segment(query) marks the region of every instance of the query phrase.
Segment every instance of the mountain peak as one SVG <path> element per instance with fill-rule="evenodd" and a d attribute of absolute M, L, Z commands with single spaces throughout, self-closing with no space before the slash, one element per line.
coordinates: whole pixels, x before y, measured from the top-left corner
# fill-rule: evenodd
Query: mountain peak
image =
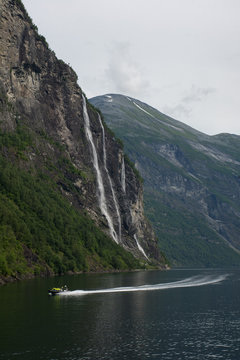
<path fill-rule="evenodd" d="M 140 101 L 124 95 L 107 94 L 90 99 L 91 103 L 100 109 L 108 125 L 124 143 L 124 148 L 131 160 L 136 164 L 139 171 L 144 180 L 144 194 L 145 210 L 153 225 L 159 239 L 160 248 L 164 251 L 173 264 L 184 266 L 214 266 L 240 264 L 239 254 L 240 246 L 238 231 L 240 224 L 240 181 L 240 141 L 238 136 L 227 134 L 220 134 L 216 136 L 209 136 L 165 115 L 147 104 Z"/>

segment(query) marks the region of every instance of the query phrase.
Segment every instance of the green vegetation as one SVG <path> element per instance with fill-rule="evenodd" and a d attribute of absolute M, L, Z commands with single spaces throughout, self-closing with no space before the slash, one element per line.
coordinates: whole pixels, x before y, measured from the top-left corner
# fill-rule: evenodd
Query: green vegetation
<path fill-rule="evenodd" d="M 130 269 L 141 265 L 132 256 L 117 245 L 95 226 L 92 220 L 85 214 L 78 211 L 51 186 L 51 181 L 45 182 L 40 175 L 35 177 L 0 157 L 0 247 L 1 251 L 0 264 L 0 274 L 14 276 L 32 272 L 44 272 L 44 267 L 55 273 L 63 273 L 69 271 L 87 271 L 95 269 Z M 25 245 L 39 260 L 29 268 L 23 252 Z"/>
<path fill-rule="evenodd" d="M 5 147 L 9 148 L 13 148 L 17 151 L 15 152 L 20 152 L 24 150 L 29 146 L 33 145 L 32 138 L 29 131 L 23 126 L 17 125 L 16 130 L 15 132 L 8 133 L 0 131 L 0 150 L 2 150 L 4 146 Z"/>
<path fill-rule="evenodd" d="M 211 137 L 201 133 L 161 113 L 155 109 L 134 99 L 130 101 L 127 97 L 120 95 L 111 95 L 113 100 L 109 103 L 104 95 L 91 99 L 92 104 L 100 109 L 104 115 L 107 124 L 124 143 L 124 148 L 131 161 L 138 163 L 140 172 L 144 180 L 144 192 L 145 214 L 150 219 L 159 241 L 160 248 L 174 266 L 209 266 L 240 265 L 240 255 L 228 245 L 233 245 L 240 249 L 239 235 L 240 187 L 240 169 L 239 165 L 240 147 L 240 137 L 228 134 L 223 134 Z M 139 105 L 144 111 L 138 108 L 135 104 Z"/>
<path fill-rule="evenodd" d="M 78 211 L 60 194 L 54 178 L 62 179 L 67 186 L 72 187 L 73 193 L 77 191 L 69 177 L 80 178 L 84 181 L 89 181 L 89 175 L 73 166 L 72 162 L 64 156 L 64 148 L 42 132 L 37 135 L 31 134 L 28 128 L 23 125 L 17 125 L 15 131 L 11 133 L 0 131 L 0 276 L 7 276 L 18 277 L 36 274 L 55 273 L 59 274 L 67 272 L 117 270 L 140 268 L 141 264 L 129 253 L 115 243 L 95 225 L 85 212 Z M 55 165 L 53 160 L 48 160 L 40 171 L 28 166 L 24 169 L 20 164 L 19 160 L 23 161 L 28 160 L 28 151 L 39 152 L 34 142 L 39 138 L 43 142 L 51 143 L 61 155 Z"/>
<path fill-rule="evenodd" d="M 176 199 L 170 196 L 167 200 L 155 193 L 150 196 L 149 192 L 145 198 L 145 211 L 147 216 L 150 220 L 161 242 L 161 249 L 171 261 L 171 266 L 180 266 L 185 263 L 188 266 L 212 267 L 229 265 L 236 266 L 240 264 L 240 256 L 228 246 L 221 238 L 218 233 L 212 230 L 206 223 L 204 218 L 200 216 L 195 216 L 191 210 L 187 211 L 182 205 L 176 203 Z M 170 202 L 176 207 L 165 205 Z M 181 206 L 182 211 L 178 210 Z"/>
<path fill-rule="evenodd" d="M 17 240 L 14 232 L 13 231 L 11 226 L 7 225 L 1 225 L 0 228 L 0 274 L 4 276 L 13 276 L 19 274 L 26 274 L 28 271 L 27 266 L 27 262 L 24 256 L 24 252 L 21 243 Z M 8 214 L 8 211 L 15 211 L 14 204 L 8 203 L 8 199 L 4 199 L 0 195 L 1 219 L 2 217 L 2 211 L 6 211 L 6 214 Z"/>

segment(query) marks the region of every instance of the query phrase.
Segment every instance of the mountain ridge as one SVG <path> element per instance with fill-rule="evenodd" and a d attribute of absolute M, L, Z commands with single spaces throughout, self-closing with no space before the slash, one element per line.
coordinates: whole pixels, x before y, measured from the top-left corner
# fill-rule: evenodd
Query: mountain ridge
<path fill-rule="evenodd" d="M 240 244 L 238 230 L 240 223 L 240 201 L 239 194 L 240 186 L 239 179 L 240 172 L 239 163 L 240 137 L 236 135 L 224 134 L 209 136 L 164 114 L 139 100 L 127 96 L 116 94 L 108 94 L 89 99 L 102 113 L 106 122 L 116 134 L 123 141 L 125 150 L 130 158 L 135 164 L 144 180 L 145 210 L 153 225 L 159 239 L 160 246 L 175 266 L 214 266 L 239 264 L 239 254 Z"/>

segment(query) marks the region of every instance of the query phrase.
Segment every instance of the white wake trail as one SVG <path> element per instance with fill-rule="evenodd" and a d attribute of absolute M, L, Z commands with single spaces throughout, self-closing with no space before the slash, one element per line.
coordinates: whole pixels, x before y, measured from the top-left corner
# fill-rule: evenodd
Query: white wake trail
<path fill-rule="evenodd" d="M 58 295 L 65 296 L 77 296 L 93 294 L 111 293 L 128 292 L 152 291 L 179 288 L 194 287 L 217 284 L 225 280 L 228 276 L 228 274 L 224 275 L 214 276 L 210 275 L 202 276 L 196 276 L 182 280 L 174 282 L 157 284 L 151 285 L 146 285 L 131 287 L 121 287 L 105 289 L 93 290 L 78 290 L 63 292 Z"/>

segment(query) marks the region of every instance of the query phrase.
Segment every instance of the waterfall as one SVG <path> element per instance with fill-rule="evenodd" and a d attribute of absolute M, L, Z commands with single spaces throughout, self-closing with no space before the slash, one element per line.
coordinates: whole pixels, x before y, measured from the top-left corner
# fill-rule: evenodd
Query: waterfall
<path fill-rule="evenodd" d="M 137 246 L 140 252 L 142 252 L 142 253 L 147 259 L 148 261 L 149 259 L 146 254 L 144 250 L 138 241 L 136 234 L 134 234 L 134 239 L 136 240 Z"/>
<path fill-rule="evenodd" d="M 98 114 L 99 121 L 102 131 L 103 150 L 103 155 L 104 165 L 105 171 L 106 171 L 110 186 L 114 203 L 118 219 L 119 235 L 119 239 L 121 242 L 121 218 L 120 214 L 119 207 L 115 193 L 113 186 L 111 176 L 110 178 L 109 172 L 107 168 L 106 148 L 105 141 L 105 131 L 100 115 Z"/>
<path fill-rule="evenodd" d="M 121 173 L 121 181 L 122 189 L 125 194 L 126 191 L 126 178 L 125 169 L 125 165 L 124 156 L 122 156 L 122 160 Z"/>
<path fill-rule="evenodd" d="M 99 201 L 100 209 L 102 213 L 106 218 L 109 226 L 111 235 L 115 242 L 118 243 L 118 240 L 116 232 L 115 232 L 112 219 L 108 211 L 103 183 L 103 181 L 99 166 L 98 158 L 96 148 L 94 143 L 90 126 L 90 122 L 86 104 L 86 100 L 84 96 L 85 95 L 82 95 L 83 103 L 83 115 L 85 128 L 85 132 L 88 140 L 91 146 L 93 157 L 93 161 L 94 167 L 96 171 L 97 177 L 97 181 L 99 193 Z"/>

